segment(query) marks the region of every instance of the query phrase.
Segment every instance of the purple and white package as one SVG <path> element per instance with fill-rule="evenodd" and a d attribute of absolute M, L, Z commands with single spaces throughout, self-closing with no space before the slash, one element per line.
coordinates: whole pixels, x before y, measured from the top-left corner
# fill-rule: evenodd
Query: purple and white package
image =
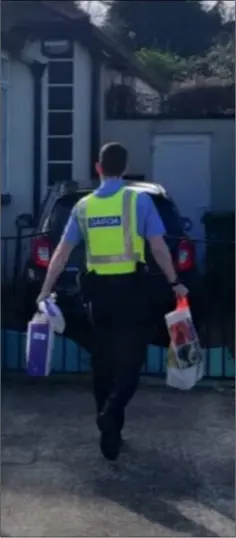
<path fill-rule="evenodd" d="M 40 377 L 49 375 L 51 370 L 52 353 L 53 349 L 54 333 L 52 328 L 44 315 L 40 314 L 36 314 L 28 324 L 27 336 L 26 351 L 27 372 L 29 376 L 38 376 Z"/>

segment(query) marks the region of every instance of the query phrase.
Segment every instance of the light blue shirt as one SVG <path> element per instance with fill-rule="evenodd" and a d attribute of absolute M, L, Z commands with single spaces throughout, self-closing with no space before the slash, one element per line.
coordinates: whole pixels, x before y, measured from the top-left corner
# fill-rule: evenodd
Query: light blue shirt
<path fill-rule="evenodd" d="M 154 236 L 163 236 L 166 232 L 161 218 L 150 196 L 144 192 L 139 192 L 137 198 L 137 233 L 144 239 L 149 239 Z M 76 205 L 72 210 L 61 240 L 61 242 L 67 242 L 77 246 L 83 239 L 83 234 L 79 225 L 78 218 L 78 209 Z M 124 187 L 124 182 L 121 178 L 113 179 L 108 179 L 102 183 L 98 189 L 94 191 L 94 195 L 100 197 L 105 198 L 113 195 L 119 191 L 120 189 Z"/>

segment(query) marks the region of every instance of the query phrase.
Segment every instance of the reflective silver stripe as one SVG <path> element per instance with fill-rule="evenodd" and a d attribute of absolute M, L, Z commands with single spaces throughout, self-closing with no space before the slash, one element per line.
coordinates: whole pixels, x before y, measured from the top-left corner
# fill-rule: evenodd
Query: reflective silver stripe
<path fill-rule="evenodd" d="M 88 244 L 88 231 L 86 223 L 86 213 L 87 203 L 87 199 L 83 199 L 79 202 L 78 209 L 79 207 L 78 216 L 79 224 L 81 228 L 82 234 L 83 232 L 84 240 L 87 247 Z"/>
<path fill-rule="evenodd" d="M 137 254 L 134 253 L 131 258 L 131 256 L 127 254 L 117 255 L 89 255 L 87 251 L 87 262 L 91 264 L 105 264 L 109 263 L 126 262 L 136 262 L 140 260 L 140 256 L 137 252 Z"/>
<path fill-rule="evenodd" d="M 134 262 L 140 261 L 140 254 L 134 252 L 133 247 L 132 232 L 131 227 L 132 205 L 132 201 L 133 191 L 131 189 L 125 188 L 123 194 L 122 223 L 123 232 L 124 238 L 124 244 L 125 250 L 124 254 L 112 255 L 92 255 L 90 246 L 89 241 L 89 237 L 87 224 L 86 219 L 87 199 L 81 200 L 79 204 L 79 222 L 83 233 L 86 246 L 86 251 L 87 263 L 92 265 L 125 262 Z"/>
<path fill-rule="evenodd" d="M 125 254 L 129 255 L 130 256 L 130 260 L 133 260 L 134 253 L 133 248 L 132 234 L 131 225 L 132 203 L 132 199 L 133 191 L 130 189 L 126 188 L 124 189 L 123 198 L 122 220 L 123 228 L 124 240 L 125 250 Z"/>

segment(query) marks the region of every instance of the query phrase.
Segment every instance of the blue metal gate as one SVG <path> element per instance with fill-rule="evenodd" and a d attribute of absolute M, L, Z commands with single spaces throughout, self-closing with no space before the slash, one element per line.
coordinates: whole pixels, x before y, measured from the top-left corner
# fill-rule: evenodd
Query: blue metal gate
<path fill-rule="evenodd" d="M 232 278 L 232 271 L 227 270 L 228 264 L 232 262 L 232 252 L 235 248 L 234 244 L 220 242 L 217 247 L 221 250 L 222 272 L 208 274 L 206 278 L 205 292 L 202 296 L 202 310 L 205 314 L 200 339 L 203 339 L 203 344 L 206 362 L 206 378 L 234 378 L 235 372 L 234 349 L 234 327 L 235 323 L 234 300 L 234 282 Z M 1 346 L 2 366 L 3 370 L 17 371 L 25 369 L 25 349 L 26 341 L 25 329 L 17 315 L 17 306 L 21 290 L 24 285 L 24 276 L 25 264 L 30 251 L 30 243 L 33 237 L 32 235 L 24 236 L 20 235 L 16 237 L 1 238 L 1 245 L 2 254 L 1 261 L 2 279 L 1 283 L 2 301 L 1 332 Z M 79 345 L 64 337 L 56 337 L 53 358 L 53 372 L 60 373 L 81 373 L 90 371 L 90 355 Z M 167 349 L 156 346 L 149 346 L 147 359 L 143 369 L 145 375 L 161 376 L 165 374 Z M 226 278 L 223 279 L 222 273 L 226 274 Z M 214 242 L 215 249 L 218 243 Z"/>

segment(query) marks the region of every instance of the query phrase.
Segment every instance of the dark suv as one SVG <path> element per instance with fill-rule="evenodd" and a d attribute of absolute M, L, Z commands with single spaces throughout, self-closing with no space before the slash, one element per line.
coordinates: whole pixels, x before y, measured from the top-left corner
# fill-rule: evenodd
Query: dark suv
<path fill-rule="evenodd" d="M 56 185 L 50 190 L 42 206 L 40 218 L 34 232 L 31 248 L 31 253 L 26 265 L 24 275 L 24 282 L 26 318 L 30 319 L 35 310 L 35 301 L 40 291 L 51 256 L 58 243 L 73 206 L 91 191 L 79 189 L 78 185 L 73 183 Z M 162 186 L 155 184 L 132 182 L 130 185 L 138 191 L 148 193 L 154 202 L 164 223 L 167 233 L 166 240 L 171 251 L 175 266 L 181 280 L 189 289 L 192 308 L 196 310 L 199 287 L 199 278 L 195 258 L 194 245 L 184 230 L 192 225 L 188 220 L 181 217 L 173 201 Z M 58 296 L 58 302 L 62 309 L 67 322 L 66 335 L 87 346 L 90 335 L 82 304 L 78 282 L 78 274 L 84 269 L 84 246 L 80 245 L 73 250 L 63 273 L 57 282 L 55 290 Z M 153 300 L 152 309 L 152 323 L 150 327 L 152 342 L 164 345 L 166 341 L 167 335 L 164 325 L 164 314 L 174 308 L 174 299 L 173 294 L 164 276 L 155 262 L 147 244 L 146 251 L 146 258 L 150 274 L 149 282 L 151 287 Z"/>

